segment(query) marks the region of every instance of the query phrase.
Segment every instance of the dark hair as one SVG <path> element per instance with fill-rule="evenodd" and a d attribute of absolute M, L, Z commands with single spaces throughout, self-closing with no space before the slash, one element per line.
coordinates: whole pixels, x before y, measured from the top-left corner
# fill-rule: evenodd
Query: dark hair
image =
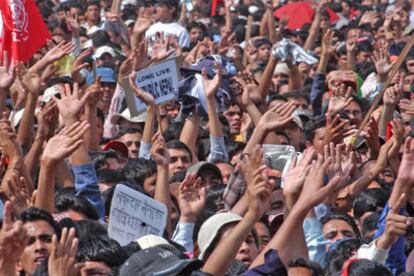
<path fill-rule="evenodd" d="M 367 236 L 368 233 L 377 229 L 377 226 L 381 215 L 380 212 L 374 212 L 365 218 L 362 224 L 361 229 L 361 230 L 364 240 L 371 241 L 372 236 Z"/>
<path fill-rule="evenodd" d="M 195 21 L 190 22 L 187 26 L 188 33 L 189 32 L 194 28 L 198 28 L 202 30 L 204 38 L 207 34 L 207 27 L 203 23 Z"/>
<path fill-rule="evenodd" d="M 96 210 L 88 200 L 82 196 L 76 196 L 74 192 L 65 190 L 58 194 L 56 198 L 55 207 L 57 212 L 63 212 L 71 210 L 78 212 L 86 216 L 88 219 L 97 220 L 99 219 L 99 217 Z"/>
<path fill-rule="evenodd" d="M 298 257 L 293 259 L 288 262 L 288 268 L 298 267 L 302 267 L 307 268 L 311 271 L 311 275 L 314 276 L 321 276 L 325 275 L 324 271 L 321 266 L 317 263 L 303 258 L 302 257 Z"/>
<path fill-rule="evenodd" d="M 129 128 L 127 129 L 123 129 L 119 130 L 117 134 L 114 138 L 114 139 L 118 139 L 123 136 L 127 134 L 138 133 L 142 134 L 142 130 L 138 128 Z"/>
<path fill-rule="evenodd" d="M 122 171 L 110 169 L 105 169 L 107 168 L 96 171 L 96 173 L 99 183 L 103 183 L 107 184 L 114 183 L 119 183 L 125 181 L 126 181 L 126 179 L 123 174 Z"/>
<path fill-rule="evenodd" d="M 331 247 L 327 253 L 326 260 L 326 270 L 330 275 L 334 275 L 342 271 L 343 265 L 348 259 L 352 257 L 362 244 L 361 240 L 357 239 L 346 239 L 335 242 Z"/>
<path fill-rule="evenodd" d="M 364 213 L 369 211 L 373 212 L 378 211 L 378 207 L 384 207 L 387 201 L 387 195 L 382 189 L 378 188 L 372 189 L 367 189 L 361 192 L 358 196 L 353 203 L 353 213 L 355 220 L 359 220 Z"/>
<path fill-rule="evenodd" d="M 292 93 L 288 93 L 284 95 L 287 99 L 292 98 L 301 98 L 305 100 L 309 104 L 311 104 L 311 102 L 308 94 L 300 92 L 290 92 Z"/>
<path fill-rule="evenodd" d="M 379 263 L 366 259 L 360 259 L 348 266 L 348 275 L 351 276 L 375 276 L 379 275 L 384 276 L 389 276 L 393 275 L 389 269 L 385 266 L 383 264 Z"/>
<path fill-rule="evenodd" d="M 312 142 L 314 138 L 315 134 L 315 131 L 318 129 L 326 126 L 326 116 L 323 114 L 313 118 L 305 124 L 304 131 L 306 141 Z"/>
<path fill-rule="evenodd" d="M 355 222 L 354 218 L 346 214 L 340 214 L 332 213 L 322 217 L 321 221 L 322 225 L 324 225 L 330 221 L 333 220 L 340 220 L 344 221 L 349 225 L 350 225 L 354 232 L 357 238 L 360 238 L 360 233 L 358 228 Z"/>
<path fill-rule="evenodd" d="M 110 38 L 107 32 L 103 30 L 98 30 L 91 35 L 91 39 L 94 47 L 97 48 L 101 46 L 107 45 L 110 44 Z"/>
<path fill-rule="evenodd" d="M 108 233 L 106 229 L 100 222 L 92 220 L 82 220 L 78 221 L 73 221 L 73 226 L 76 230 L 76 235 L 79 240 L 83 240 L 91 237 L 92 234 L 93 236 L 100 235 L 107 235 Z"/>
<path fill-rule="evenodd" d="M 88 0 L 85 5 L 86 10 L 89 6 L 94 6 L 92 5 L 98 6 L 99 9 L 100 5 L 98 0 L 97 0 Z"/>
<path fill-rule="evenodd" d="M 87 238 L 80 241 L 77 255 L 77 259 L 79 262 L 92 261 L 99 262 L 103 262 L 112 268 L 113 267 L 120 266 L 126 261 L 128 257 L 126 253 L 119 243 L 105 235 L 100 235 L 96 236 L 90 236 Z"/>
<path fill-rule="evenodd" d="M 58 238 L 60 238 L 60 228 L 59 226 L 53 218 L 51 214 L 48 212 L 46 210 L 34 207 L 30 207 L 32 208 L 25 209 L 20 216 L 20 219 L 22 222 L 24 224 L 28 222 L 33 222 L 41 220 L 42 221 L 46 221 L 54 230 Z"/>
<path fill-rule="evenodd" d="M 191 163 L 192 161 L 192 154 L 190 149 L 182 142 L 178 140 L 172 140 L 168 142 L 167 143 L 167 148 L 170 149 L 183 150 L 187 152 L 189 155 Z"/>
<path fill-rule="evenodd" d="M 362 42 L 357 45 L 357 51 L 360 52 L 372 52 L 374 51 L 374 47 L 370 44 L 372 43 L 366 42 Z"/>
<path fill-rule="evenodd" d="M 157 169 L 155 161 L 142 158 L 137 158 L 139 159 L 133 159 L 128 161 L 128 163 L 126 167 L 122 169 L 122 173 L 125 179 L 127 179 L 130 184 L 137 186 L 143 186 L 145 179 L 155 173 Z"/>

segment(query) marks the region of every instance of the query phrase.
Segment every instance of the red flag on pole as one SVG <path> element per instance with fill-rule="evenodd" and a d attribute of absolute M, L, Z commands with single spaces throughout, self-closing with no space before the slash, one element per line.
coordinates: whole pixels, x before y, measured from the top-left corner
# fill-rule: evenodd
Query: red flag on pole
<path fill-rule="evenodd" d="M 31 58 L 38 50 L 44 46 L 51 37 L 50 33 L 39 12 L 34 0 L 0 0 L 0 7 L 3 23 L 3 32 L 0 47 L 0 58 L 6 50 L 13 61 L 21 61 L 25 62 Z"/>

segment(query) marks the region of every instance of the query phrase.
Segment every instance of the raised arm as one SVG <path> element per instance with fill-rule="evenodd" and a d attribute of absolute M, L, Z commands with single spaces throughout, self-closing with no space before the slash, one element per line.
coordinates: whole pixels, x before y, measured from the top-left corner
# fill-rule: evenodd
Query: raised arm
<path fill-rule="evenodd" d="M 38 191 L 36 197 L 35 206 L 46 210 L 52 213 L 55 211 L 55 196 L 53 192 L 55 189 L 55 185 L 56 169 L 58 164 L 80 147 L 83 142 L 83 136 L 90 125 L 85 121 L 81 123 L 76 122 L 65 128 L 58 134 L 51 138 L 46 145 L 42 156 L 39 180 Z"/>
<path fill-rule="evenodd" d="M 97 104 L 102 95 L 100 76 L 96 76 L 95 83 L 88 87 L 85 93 L 89 95 L 88 99 L 85 106 L 85 111 L 84 115 L 85 119 L 89 122 L 90 127 L 85 134 L 86 147 L 91 150 L 95 150 L 99 148 L 100 138 L 98 135 L 97 122 Z"/>
<path fill-rule="evenodd" d="M 24 151 L 24 152 L 28 152 L 31 146 L 32 142 L 33 133 L 33 129 L 35 114 L 35 109 L 39 92 L 40 92 L 41 79 L 38 73 L 29 70 L 28 74 L 23 77 L 22 84 L 25 89 L 28 93 L 27 96 L 24 110 L 20 124 L 18 134 L 18 139 Z"/>
<path fill-rule="evenodd" d="M 254 227 L 254 225 L 258 220 L 270 206 L 270 197 L 274 183 L 269 182 L 264 172 L 266 166 L 252 167 L 250 162 L 240 161 L 242 170 L 245 174 L 245 178 L 247 183 L 247 190 L 249 205 L 247 212 L 243 218 L 230 233 L 229 236 L 222 240 L 217 246 L 208 258 L 202 269 L 203 271 L 211 274 L 212 275 L 224 275 L 234 260 L 240 247 Z M 262 158 L 264 152 L 261 148 L 257 148 L 253 154 Z"/>
<path fill-rule="evenodd" d="M 7 52 L 3 52 L 3 59 L 2 63 L 0 60 L 0 114 L 3 114 L 6 104 L 6 99 L 9 93 L 9 90 L 14 81 L 15 77 L 15 68 L 14 64 L 12 64 L 10 66 L 8 54 Z"/>
<path fill-rule="evenodd" d="M 228 161 L 228 155 L 224 145 L 223 128 L 219 120 L 219 119 L 216 107 L 216 94 L 221 83 L 222 77 L 222 68 L 217 64 L 215 64 L 216 74 L 212 80 L 208 80 L 207 72 L 204 67 L 202 73 L 203 80 L 204 92 L 207 102 L 209 124 L 211 144 L 209 159 L 210 162 L 218 161 L 220 160 L 225 162 Z"/>
<path fill-rule="evenodd" d="M 151 150 L 151 155 L 157 164 L 157 173 L 156 186 L 154 195 L 154 199 L 166 205 L 168 211 L 166 232 L 167 232 L 170 238 L 172 234 L 170 217 L 172 208 L 171 197 L 169 187 L 169 171 L 168 167 L 170 162 L 170 158 L 166 144 L 164 139 L 161 133 L 157 133 L 153 138 L 153 143 Z"/>
<path fill-rule="evenodd" d="M 309 31 L 309 34 L 306 40 L 303 48 L 306 50 L 312 50 L 314 47 L 315 42 L 317 37 L 318 37 L 320 30 L 321 17 L 321 13 L 324 9 L 326 5 L 327 0 L 321 0 L 319 3 L 314 15 L 314 20 L 313 18 L 312 24 Z"/>
<path fill-rule="evenodd" d="M 150 159 L 149 148 L 150 148 L 152 139 L 154 135 L 154 127 L 156 114 L 158 106 L 155 103 L 155 99 L 151 94 L 144 91 L 136 85 L 135 81 L 136 79 L 136 71 L 129 76 L 130 87 L 131 86 L 136 96 L 141 100 L 147 105 L 147 110 L 143 135 L 141 142 L 141 146 L 139 156 L 143 158 Z"/>

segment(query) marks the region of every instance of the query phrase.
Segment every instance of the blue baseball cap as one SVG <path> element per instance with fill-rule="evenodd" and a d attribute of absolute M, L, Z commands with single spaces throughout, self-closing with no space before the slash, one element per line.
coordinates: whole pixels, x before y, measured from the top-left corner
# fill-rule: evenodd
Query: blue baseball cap
<path fill-rule="evenodd" d="M 98 67 L 100 68 L 96 68 L 96 75 L 101 77 L 101 83 L 111 83 L 115 84 L 117 83 L 116 78 L 114 71 L 110 68 L 106 67 Z M 93 84 L 94 81 L 93 77 L 93 73 L 92 72 L 87 75 L 86 80 L 89 85 Z"/>

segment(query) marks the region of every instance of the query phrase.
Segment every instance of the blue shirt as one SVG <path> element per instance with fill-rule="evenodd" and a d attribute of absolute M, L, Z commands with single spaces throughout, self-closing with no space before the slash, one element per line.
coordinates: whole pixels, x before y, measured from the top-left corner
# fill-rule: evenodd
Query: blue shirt
<path fill-rule="evenodd" d="M 105 207 L 100 193 L 96 174 L 95 169 L 92 163 L 87 163 L 89 164 L 85 164 L 77 166 L 73 166 L 72 168 L 75 178 L 75 184 L 76 196 L 82 196 L 86 198 L 95 208 L 100 219 L 103 219 L 105 216 Z"/>

